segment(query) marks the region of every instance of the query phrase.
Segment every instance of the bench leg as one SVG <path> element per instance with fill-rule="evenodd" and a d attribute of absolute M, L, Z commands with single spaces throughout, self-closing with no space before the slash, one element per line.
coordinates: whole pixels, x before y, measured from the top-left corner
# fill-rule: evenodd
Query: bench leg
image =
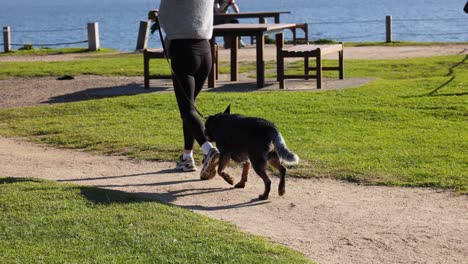
<path fill-rule="evenodd" d="M 304 72 L 305 80 L 309 80 L 309 58 L 310 57 L 306 56 L 304 58 Z"/>
<path fill-rule="evenodd" d="M 292 28 L 294 29 L 291 29 L 293 36 L 293 45 L 296 45 L 297 43 L 296 28 Z"/>
<path fill-rule="evenodd" d="M 308 44 L 309 43 L 308 38 L 309 40 L 308 31 L 308 24 L 305 24 L 303 29 L 304 29 L 305 44 Z"/>
<path fill-rule="evenodd" d="M 284 89 L 284 73 L 285 69 L 284 64 L 284 58 L 282 53 L 280 52 L 278 57 L 277 74 L 278 79 L 279 83 L 279 87 L 280 89 Z"/>
<path fill-rule="evenodd" d="M 321 89 L 322 85 L 322 62 L 321 53 L 320 49 L 318 49 L 318 53 L 316 59 L 316 65 L 317 85 L 317 89 Z"/>
<path fill-rule="evenodd" d="M 150 84 L 149 83 L 149 60 L 148 56 L 145 51 L 144 54 L 144 87 L 145 89 L 149 89 Z"/>

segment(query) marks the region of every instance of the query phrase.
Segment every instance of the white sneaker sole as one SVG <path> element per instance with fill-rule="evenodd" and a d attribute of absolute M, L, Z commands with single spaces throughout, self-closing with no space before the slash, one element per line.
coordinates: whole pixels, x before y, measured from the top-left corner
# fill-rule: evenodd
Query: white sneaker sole
<path fill-rule="evenodd" d="M 216 174 L 216 166 L 218 165 L 219 161 L 219 153 L 217 153 L 213 155 L 210 160 L 207 161 L 209 165 L 201 171 L 200 175 L 200 179 L 203 180 L 208 180 L 214 178 Z"/>

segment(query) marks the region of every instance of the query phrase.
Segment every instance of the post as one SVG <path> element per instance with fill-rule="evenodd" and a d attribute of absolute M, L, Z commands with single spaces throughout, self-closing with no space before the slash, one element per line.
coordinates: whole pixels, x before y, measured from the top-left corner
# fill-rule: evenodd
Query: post
<path fill-rule="evenodd" d="M 386 41 L 387 43 L 391 43 L 392 41 L 392 16 L 386 16 Z"/>
<path fill-rule="evenodd" d="M 88 37 L 88 49 L 91 51 L 97 51 L 99 48 L 100 50 L 99 30 L 98 24 L 97 22 L 87 23 Z"/>
<path fill-rule="evenodd" d="M 4 52 L 10 52 L 11 50 L 11 30 L 9 26 L 5 26 L 7 27 L 3 27 L 3 32 L 4 48 Z"/>
<path fill-rule="evenodd" d="M 147 48 L 148 35 L 149 29 L 149 25 L 148 21 L 140 21 L 139 31 L 138 33 L 138 37 L 137 41 L 136 50 L 142 50 Z"/>

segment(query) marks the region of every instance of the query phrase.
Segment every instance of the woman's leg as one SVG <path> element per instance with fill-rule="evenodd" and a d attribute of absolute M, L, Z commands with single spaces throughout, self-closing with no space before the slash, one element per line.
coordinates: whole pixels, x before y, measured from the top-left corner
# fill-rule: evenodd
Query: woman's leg
<path fill-rule="evenodd" d="M 213 178 L 216 174 L 216 166 L 219 160 L 219 151 L 210 144 L 206 139 L 204 135 L 204 125 L 197 115 L 194 104 L 196 98 L 203 86 L 211 69 L 211 49 L 208 40 L 173 40 L 171 43 L 171 56 L 174 75 L 173 82 L 178 105 L 183 122 L 184 134 L 184 150 L 191 150 L 195 139 L 202 148 L 205 155 L 203 163 L 203 167 L 200 173 L 200 178 L 204 180 Z"/>
<path fill-rule="evenodd" d="M 183 121 L 184 141 L 184 150 L 190 150 L 193 148 L 194 138 L 201 146 L 206 140 L 203 133 L 204 126 L 201 120 L 200 120 L 194 107 L 196 97 L 202 89 L 204 84 L 211 69 L 211 55 L 208 41 L 201 43 L 197 40 L 173 40 L 171 43 L 172 65 L 175 75 L 173 79 L 175 93 L 180 112 L 181 117 Z"/>

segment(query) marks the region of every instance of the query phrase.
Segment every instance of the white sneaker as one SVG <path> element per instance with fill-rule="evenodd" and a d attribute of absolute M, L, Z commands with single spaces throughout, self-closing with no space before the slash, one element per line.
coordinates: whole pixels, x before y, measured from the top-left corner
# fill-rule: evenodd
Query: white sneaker
<path fill-rule="evenodd" d="M 246 47 L 247 46 L 243 41 L 241 38 L 239 41 L 239 47 Z"/>
<path fill-rule="evenodd" d="M 220 155 L 218 149 L 213 147 L 214 148 L 211 148 L 209 152 L 204 158 L 203 163 L 203 167 L 200 173 L 200 179 L 203 180 L 208 180 L 213 178 L 216 174 L 216 166 L 218 165 L 219 161 L 219 157 Z"/>
<path fill-rule="evenodd" d="M 182 154 L 181 157 L 176 162 L 176 169 L 186 172 L 196 171 L 197 169 L 195 165 L 195 162 L 192 156 L 188 158 L 184 159 L 183 158 Z"/>

